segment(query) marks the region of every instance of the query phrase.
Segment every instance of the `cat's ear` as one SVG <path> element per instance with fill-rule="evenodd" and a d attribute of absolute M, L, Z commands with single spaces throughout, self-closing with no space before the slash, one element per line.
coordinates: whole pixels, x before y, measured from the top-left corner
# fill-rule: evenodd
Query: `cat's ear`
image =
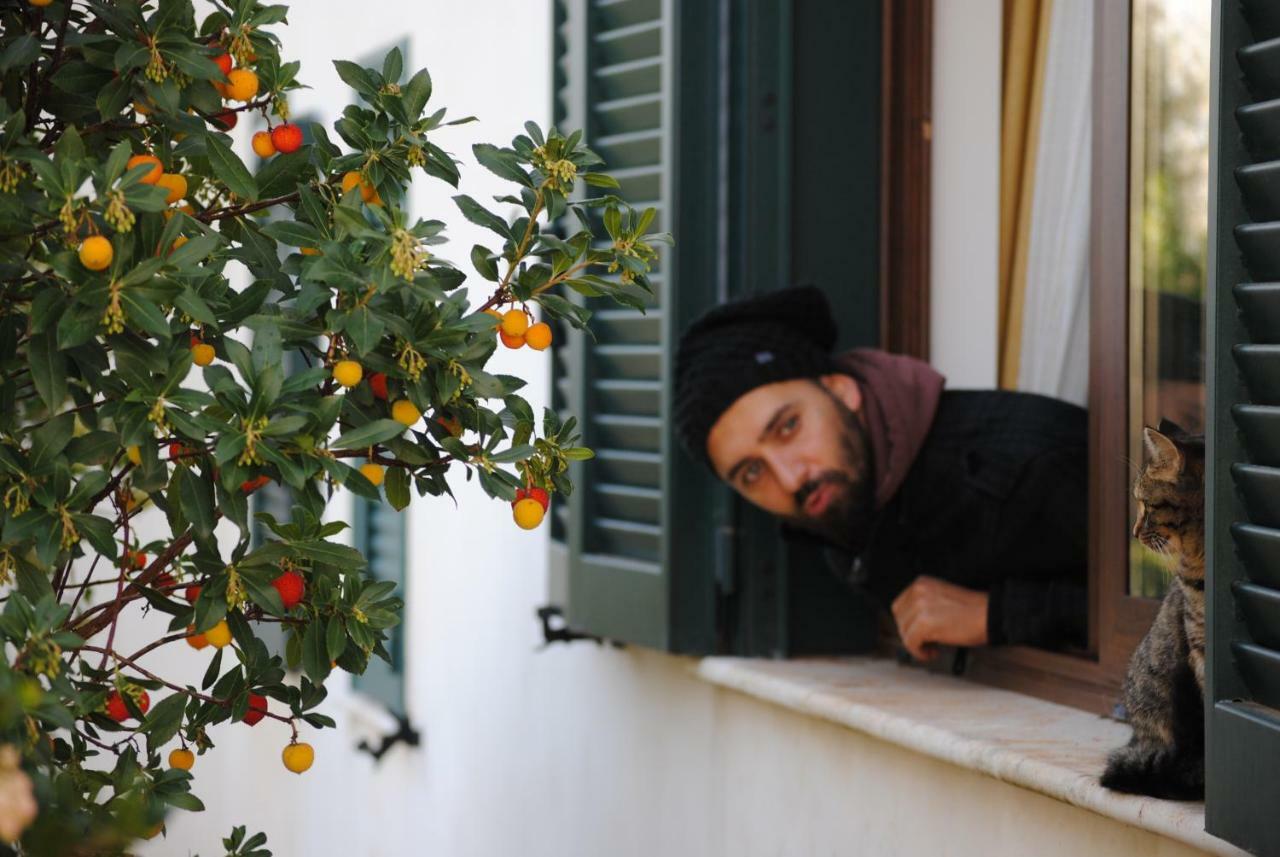
<path fill-rule="evenodd" d="M 1180 448 L 1169 436 L 1149 427 L 1145 427 L 1143 437 L 1148 459 L 1147 472 L 1153 478 L 1165 481 L 1176 481 L 1182 472 L 1185 465 L 1185 458 Z"/>
<path fill-rule="evenodd" d="M 1158 426 L 1157 431 L 1171 438 L 1180 438 L 1186 436 L 1187 432 L 1183 428 L 1173 421 L 1166 418 L 1162 418 Z"/>

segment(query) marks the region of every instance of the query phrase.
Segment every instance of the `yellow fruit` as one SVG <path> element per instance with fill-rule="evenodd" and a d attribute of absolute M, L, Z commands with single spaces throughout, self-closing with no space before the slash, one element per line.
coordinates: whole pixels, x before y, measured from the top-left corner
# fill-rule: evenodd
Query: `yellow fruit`
<path fill-rule="evenodd" d="M 282 760 L 286 768 L 293 773 L 301 774 L 310 768 L 314 761 L 315 751 L 308 743 L 290 743 L 282 750 Z"/>
<path fill-rule="evenodd" d="M 216 355 L 214 347 L 206 343 L 197 343 L 191 347 L 193 358 L 193 362 L 198 366 L 204 367 L 210 365 L 214 360 Z"/>
<path fill-rule="evenodd" d="M 188 183 L 184 175 L 173 173 L 164 173 L 156 180 L 155 185 L 166 189 L 168 193 L 166 204 L 173 204 L 184 198 L 188 191 Z"/>
<path fill-rule="evenodd" d="M 171 245 L 170 252 L 176 250 L 185 244 L 189 240 L 187 236 L 179 235 Z"/>
<path fill-rule="evenodd" d="M 136 445 L 132 445 L 126 448 L 126 454 L 129 461 L 135 466 L 141 466 L 141 455 L 140 448 Z"/>
<path fill-rule="evenodd" d="M 110 265 L 113 257 L 113 248 L 109 240 L 102 236 L 94 235 L 86 238 L 81 244 L 79 250 L 79 258 L 82 265 L 92 271 L 102 271 Z"/>
<path fill-rule="evenodd" d="M 305 256 L 318 256 L 323 254 L 318 248 L 312 247 L 300 247 L 299 252 Z"/>
<path fill-rule="evenodd" d="M 363 376 L 362 366 L 358 362 L 351 360 L 343 360 L 334 365 L 333 372 L 333 377 L 342 387 L 350 388 L 359 384 Z"/>
<path fill-rule="evenodd" d="M 360 173 L 356 171 L 348 171 L 342 176 L 341 183 L 342 192 L 345 194 L 355 188 L 359 184 L 362 201 L 371 202 L 377 194 L 376 190 L 372 185 L 367 182 L 362 180 Z M 381 204 L 380 199 L 374 204 Z"/>
<path fill-rule="evenodd" d="M 526 497 L 513 503 L 513 516 L 516 524 L 522 529 L 531 530 L 539 526 L 543 519 L 545 512 L 541 504 L 535 499 Z"/>
<path fill-rule="evenodd" d="M 276 149 L 272 141 L 270 132 L 264 131 L 259 131 L 254 134 L 251 141 L 252 148 L 257 155 L 262 158 L 268 158 L 272 156 L 276 153 Z"/>
<path fill-rule="evenodd" d="M 190 750 L 185 748 L 175 748 L 169 755 L 169 763 L 171 768 L 190 771 L 194 765 L 195 757 L 194 753 Z"/>
<path fill-rule="evenodd" d="M 376 487 L 381 486 L 384 480 L 385 470 L 383 466 L 371 462 L 363 464 L 359 469 L 362 475 Z"/>
<path fill-rule="evenodd" d="M 525 343 L 530 347 L 540 351 L 545 349 L 551 345 L 552 339 L 552 332 L 550 326 L 542 322 L 540 322 L 529 327 L 524 336 Z"/>
<path fill-rule="evenodd" d="M 411 426 L 417 423 L 421 417 L 421 413 L 415 405 L 410 401 L 406 399 L 401 399 L 392 404 L 391 414 L 393 419 L 407 426 Z"/>
<path fill-rule="evenodd" d="M 204 633 L 207 642 L 217 648 L 221 649 L 230 643 L 232 639 L 232 635 L 226 620 L 220 620 L 216 625 Z"/>
<path fill-rule="evenodd" d="M 141 102 L 134 102 L 133 105 L 134 110 L 140 115 L 149 115 L 152 113 L 152 109 L 143 103 Z"/>
<path fill-rule="evenodd" d="M 524 311 L 519 309 L 513 309 L 506 312 L 502 318 L 501 330 L 510 337 L 520 337 L 524 335 L 529 328 L 528 317 Z"/>
<path fill-rule="evenodd" d="M 130 170 L 137 166 L 147 164 L 151 165 L 151 169 L 143 175 L 140 181 L 145 184 L 156 185 L 163 174 L 163 168 L 160 160 L 156 156 L 148 154 L 139 154 L 129 158 L 126 165 L 126 170 Z"/>
<path fill-rule="evenodd" d="M 227 76 L 228 82 L 225 86 L 226 99 L 238 101 L 249 101 L 257 95 L 259 88 L 259 81 L 257 76 L 252 70 L 241 68 L 232 70 Z"/>

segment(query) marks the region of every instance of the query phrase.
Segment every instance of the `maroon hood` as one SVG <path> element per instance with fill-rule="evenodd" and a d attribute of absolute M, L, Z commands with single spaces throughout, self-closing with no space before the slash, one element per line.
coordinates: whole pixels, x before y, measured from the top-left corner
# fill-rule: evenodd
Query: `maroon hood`
<path fill-rule="evenodd" d="M 915 358 L 872 349 L 855 349 L 833 357 L 837 366 L 858 380 L 862 398 L 862 410 L 871 449 L 875 479 L 875 507 L 880 510 L 894 496 L 906 476 L 930 429 L 945 382 L 944 377 L 926 363 Z"/>

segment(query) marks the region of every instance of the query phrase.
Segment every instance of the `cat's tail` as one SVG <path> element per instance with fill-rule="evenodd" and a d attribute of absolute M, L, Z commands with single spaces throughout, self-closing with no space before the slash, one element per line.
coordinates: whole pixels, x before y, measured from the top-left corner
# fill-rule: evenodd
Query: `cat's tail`
<path fill-rule="evenodd" d="M 1110 754 L 1100 782 L 1104 787 L 1118 791 L 1174 800 L 1201 800 L 1204 795 L 1204 773 L 1203 756 L 1198 753 L 1182 752 L 1173 747 L 1131 741 Z"/>

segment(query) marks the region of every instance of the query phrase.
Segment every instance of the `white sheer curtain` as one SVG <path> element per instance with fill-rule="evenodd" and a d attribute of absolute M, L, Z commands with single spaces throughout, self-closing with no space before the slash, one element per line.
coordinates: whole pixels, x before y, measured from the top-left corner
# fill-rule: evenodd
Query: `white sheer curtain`
<path fill-rule="evenodd" d="M 1018 384 L 1020 390 L 1041 393 L 1084 405 L 1087 399 L 1088 378 L 1089 252 L 1092 118 L 1092 85 L 1093 3 L 1080 0 L 1061 0 L 1053 3 L 1035 171 Z"/>

